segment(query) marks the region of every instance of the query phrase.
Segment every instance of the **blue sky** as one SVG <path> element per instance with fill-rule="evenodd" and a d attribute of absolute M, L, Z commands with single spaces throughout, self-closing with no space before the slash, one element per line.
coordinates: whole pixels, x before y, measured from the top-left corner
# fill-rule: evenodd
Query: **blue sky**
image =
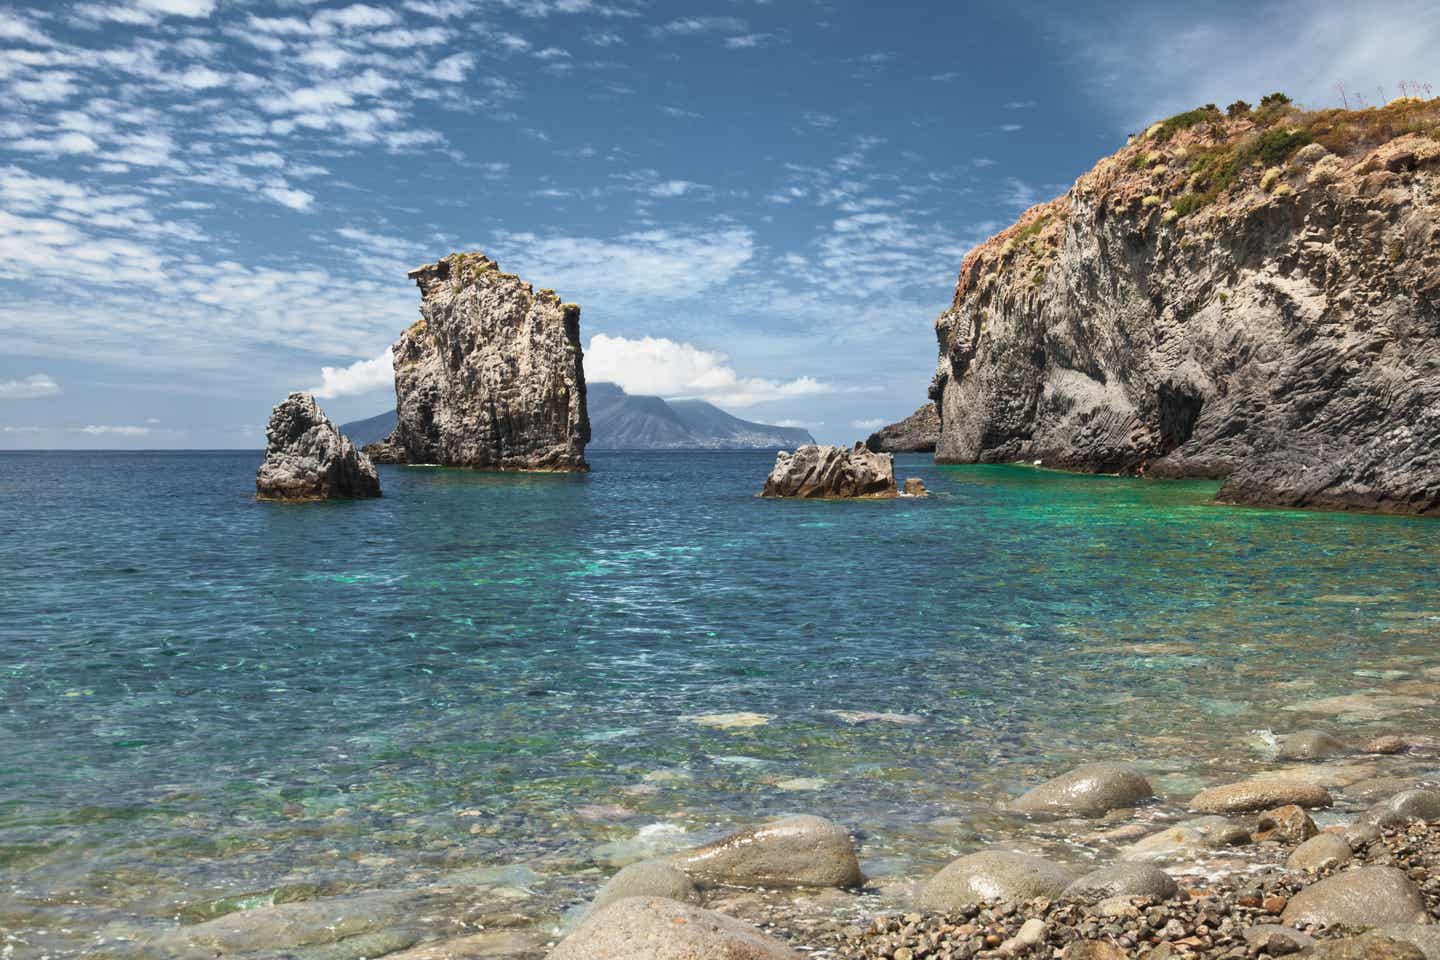
<path fill-rule="evenodd" d="M 580 303 L 589 378 L 618 380 L 631 391 L 706 397 L 747 418 L 806 426 L 822 441 L 849 441 L 917 407 L 934 366 L 933 318 L 948 304 L 963 252 L 1031 204 L 1054 195 L 1146 121 L 1197 105 L 1283 89 L 1311 107 L 1335 104 L 1334 84 L 1396 96 L 1398 80 L 1434 80 L 1440 21 L 1426 4 L 1403 0 L 1365 11 L 1352 3 L 1208 4 L 1190 11 L 1112 4 L 559 0 L 95 0 L 0 7 L 0 398 L 0 447 L 261 447 L 268 410 L 291 389 L 316 387 L 337 421 L 377 413 L 393 401 L 385 349 L 416 314 L 418 295 L 404 271 L 457 249 L 481 249 L 526 278 Z"/>

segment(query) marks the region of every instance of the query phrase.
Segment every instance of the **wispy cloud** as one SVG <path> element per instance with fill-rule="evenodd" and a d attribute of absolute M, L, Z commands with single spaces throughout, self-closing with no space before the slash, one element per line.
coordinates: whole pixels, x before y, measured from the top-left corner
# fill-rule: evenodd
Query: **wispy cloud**
<path fill-rule="evenodd" d="M 0 400 L 24 400 L 59 395 L 62 391 L 60 385 L 47 374 L 39 373 L 20 379 L 0 381 Z"/>

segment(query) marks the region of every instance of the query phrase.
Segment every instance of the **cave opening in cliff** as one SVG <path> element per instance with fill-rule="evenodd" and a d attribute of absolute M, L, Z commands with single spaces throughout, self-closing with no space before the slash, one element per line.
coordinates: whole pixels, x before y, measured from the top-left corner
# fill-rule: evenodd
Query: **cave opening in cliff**
<path fill-rule="evenodd" d="M 1187 442 L 1192 434 L 1203 405 L 1203 398 L 1187 389 L 1166 384 L 1161 386 L 1157 392 L 1159 411 L 1159 427 L 1163 453 L 1168 453 Z"/>

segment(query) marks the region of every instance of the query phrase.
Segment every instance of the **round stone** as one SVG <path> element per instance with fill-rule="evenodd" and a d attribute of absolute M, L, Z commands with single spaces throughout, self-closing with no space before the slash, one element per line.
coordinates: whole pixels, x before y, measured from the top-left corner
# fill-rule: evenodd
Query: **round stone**
<path fill-rule="evenodd" d="M 1057 898 L 1076 877 L 1070 869 L 1039 857 L 1004 851 L 984 851 L 955 860 L 922 886 L 917 897 L 917 904 L 921 909 L 933 912 L 948 913 L 978 902 L 1021 901 L 1042 897 Z"/>
<path fill-rule="evenodd" d="M 1114 809 L 1132 807 L 1153 799 L 1154 791 L 1148 780 L 1133 766 L 1121 763 L 1101 762 L 1084 765 L 1036 786 L 1009 804 L 1009 810 L 1022 813 L 1067 816 L 1098 817 Z"/>

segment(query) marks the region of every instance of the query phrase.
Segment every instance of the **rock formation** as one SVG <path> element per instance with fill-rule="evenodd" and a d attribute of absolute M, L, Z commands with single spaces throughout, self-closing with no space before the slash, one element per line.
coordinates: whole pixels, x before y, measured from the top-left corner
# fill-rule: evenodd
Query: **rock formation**
<path fill-rule="evenodd" d="M 515 275 L 502 273 L 494 262 L 479 253 L 456 254 L 408 273 L 421 289 L 421 319 L 403 332 L 392 348 L 397 404 L 397 426 L 389 438 L 366 449 L 379 462 L 446 465 L 492 470 L 584 471 L 584 448 L 590 437 L 577 304 L 562 303 L 552 290 L 538 291 Z"/>
<path fill-rule="evenodd" d="M 936 322 L 940 358 L 931 393 L 942 409 L 938 462 L 1038 461 L 1059 468 L 1168 477 L 1223 477 L 1222 502 L 1440 514 L 1440 101 L 1403 100 L 1372 110 L 1302 113 L 1278 95 L 1254 110 L 1237 103 L 1228 116 L 1209 106 L 1160 122 L 1080 178 L 1064 196 L 1026 211 L 1017 223 L 965 256 L 952 305 Z"/>
<path fill-rule="evenodd" d="M 265 500 L 296 501 L 376 497 L 381 495 L 377 472 L 369 458 L 357 450 L 326 416 L 310 394 L 296 392 L 275 407 L 268 424 L 265 458 L 257 473 L 256 484 L 257 498 Z"/>
<path fill-rule="evenodd" d="M 900 421 L 877 430 L 866 441 L 866 446 L 873 451 L 893 453 L 912 452 L 934 452 L 940 432 L 940 419 L 937 406 L 934 402 L 928 401 L 911 415 Z"/>
<path fill-rule="evenodd" d="M 812 445 L 800 446 L 793 454 L 783 451 L 779 452 L 761 495 L 765 497 L 786 498 L 892 498 L 898 496 L 894 473 L 892 455 L 871 452 L 864 444 L 857 442 L 851 451 L 841 447 Z"/>

